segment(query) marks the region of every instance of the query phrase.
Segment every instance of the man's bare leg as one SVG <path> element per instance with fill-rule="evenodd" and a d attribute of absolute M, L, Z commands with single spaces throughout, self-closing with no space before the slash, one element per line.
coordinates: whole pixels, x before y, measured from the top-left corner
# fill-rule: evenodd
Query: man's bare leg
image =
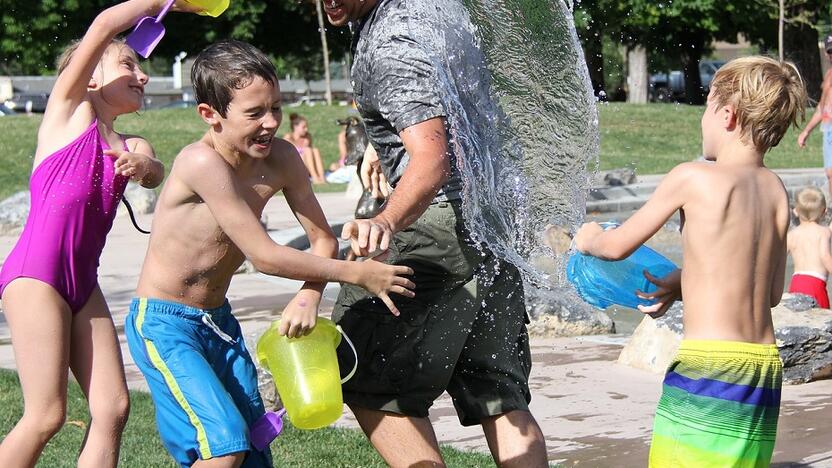
<path fill-rule="evenodd" d="M 832 198 L 832 167 L 828 167 L 830 168 L 825 168 L 825 174 L 827 178 L 828 184 L 828 193 L 830 193 L 830 198 Z"/>
<path fill-rule="evenodd" d="M 439 450 L 438 443 L 433 429 L 428 418 L 414 418 L 391 413 L 350 406 L 362 429 L 372 444 L 388 465 L 393 468 L 416 467 L 444 467 L 445 465 Z"/>
<path fill-rule="evenodd" d="M 545 445 L 545 439 L 538 424 L 529 411 L 511 411 L 501 415 L 485 419 L 481 422 L 492 456 L 499 467 L 504 468 L 535 468 L 548 466 L 547 453 Z"/>

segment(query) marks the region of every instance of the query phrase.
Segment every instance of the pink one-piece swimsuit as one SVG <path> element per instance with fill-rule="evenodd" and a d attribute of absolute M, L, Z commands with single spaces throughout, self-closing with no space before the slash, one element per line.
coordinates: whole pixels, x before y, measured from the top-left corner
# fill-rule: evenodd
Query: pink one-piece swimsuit
<path fill-rule="evenodd" d="M 102 251 L 128 180 L 114 171 L 114 159 L 102 153 L 110 147 L 98 130 L 97 118 L 80 136 L 63 148 L 43 160 L 32 173 L 30 180 L 31 208 L 20 238 L 4 263 L 0 272 L 0 297 L 8 284 L 18 278 L 32 278 L 50 285 L 64 298 L 73 313 L 77 313 L 87 302 L 97 284 L 97 271 Z"/>

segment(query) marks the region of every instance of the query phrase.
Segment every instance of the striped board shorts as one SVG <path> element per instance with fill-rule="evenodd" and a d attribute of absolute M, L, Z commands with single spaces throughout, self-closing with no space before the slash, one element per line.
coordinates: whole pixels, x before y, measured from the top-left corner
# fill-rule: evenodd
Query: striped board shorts
<path fill-rule="evenodd" d="M 709 340 L 683 340 L 677 355 L 669 367 L 663 383 L 663 392 L 656 411 L 649 463 L 650 467 L 721 467 L 768 467 L 775 443 L 782 384 L 782 363 L 776 345 Z"/>

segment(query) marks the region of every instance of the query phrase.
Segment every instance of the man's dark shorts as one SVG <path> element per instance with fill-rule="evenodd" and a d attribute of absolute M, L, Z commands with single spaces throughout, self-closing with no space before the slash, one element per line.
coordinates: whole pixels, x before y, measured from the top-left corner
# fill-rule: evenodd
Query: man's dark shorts
<path fill-rule="evenodd" d="M 333 317 L 355 344 L 359 358 L 358 372 L 344 387 L 344 399 L 349 405 L 417 417 L 426 417 L 434 400 L 446 390 L 451 395 L 462 425 L 479 424 L 482 419 L 516 410 L 527 411 L 530 398 L 528 379 L 531 365 L 522 282 L 516 267 L 498 259 L 487 250 L 480 251 L 471 242 L 462 218 L 459 201 L 432 204 L 418 221 L 395 236 L 388 262 L 409 266 L 415 270 L 416 297 L 412 299 L 394 295 L 394 301 L 402 314 L 394 317 L 382 302 L 359 287 L 344 284 L 335 306 Z M 339 350 L 340 368 L 351 368 L 354 362 L 353 353 L 342 346 Z"/>

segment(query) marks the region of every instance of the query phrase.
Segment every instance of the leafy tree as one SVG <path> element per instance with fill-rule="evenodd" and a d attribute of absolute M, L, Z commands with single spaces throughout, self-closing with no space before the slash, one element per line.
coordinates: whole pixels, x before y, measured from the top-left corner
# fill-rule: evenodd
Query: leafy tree
<path fill-rule="evenodd" d="M 786 0 L 784 4 L 785 8 L 784 45 L 784 58 L 793 61 L 801 73 L 811 98 L 815 100 L 819 100 L 822 78 L 822 70 L 817 45 L 819 38 L 819 27 L 824 22 L 829 23 L 832 12 L 832 3 L 827 0 Z M 746 0 L 747 10 L 737 17 L 741 28 L 750 40 L 759 45 L 762 50 L 776 56 L 778 47 L 778 21 L 779 11 L 778 2 L 763 0 Z"/>
<path fill-rule="evenodd" d="M 625 43 L 640 44 L 644 46 L 654 54 L 658 53 L 677 57 L 681 64 L 685 79 L 685 92 L 688 102 L 692 104 L 703 104 L 704 96 L 699 69 L 699 63 L 703 55 L 707 53 L 713 40 L 736 41 L 738 29 L 733 19 L 738 13 L 738 8 L 745 0 L 726 1 L 722 0 L 668 0 L 664 1 L 644 0 L 621 0 L 616 3 L 617 10 L 609 13 L 622 17 L 622 38 Z"/>
<path fill-rule="evenodd" d="M 166 36 L 154 52 L 154 70 L 160 60 L 170 62 L 171 58 L 181 51 L 194 55 L 210 43 L 223 38 L 234 38 L 250 42 L 278 59 L 277 63 L 286 66 L 282 73 L 290 72 L 301 75 L 308 79 L 319 77 L 322 66 L 320 38 L 314 3 L 306 0 L 299 2 L 280 0 L 246 0 L 231 2 L 229 9 L 222 16 L 215 18 L 194 15 L 172 14 L 165 18 Z M 0 74 L 54 74 L 54 61 L 64 46 L 72 40 L 81 37 L 97 13 L 113 4 L 113 0 L 42 0 L 34 1 L 0 0 Z M 332 57 L 339 59 L 349 50 L 350 33 L 345 30 L 328 29 L 327 33 Z"/>
<path fill-rule="evenodd" d="M 54 68 L 54 62 L 63 46 L 83 33 L 89 23 L 79 22 L 78 18 L 91 18 L 91 13 L 97 9 L 103 1 L 83 0 L 69 0 L 65 1 L 53 0 L 30 1 L 0 0 L 0 73 L 5 74 L 19 73 L 34 74 L 43 74 Z"/>
<path fill-rule="evenodd" d="M 576 4 L 574 10 L 574 18 L 576 30 L 583 48 L 593 89 L 596 96 L 603 96 L 607 94 L 607 87 L 606 76 L 604 65 L 604 38 L 612 35 L 621 29 L 616 16 L 606 14 L 613 2 L 609 0 L 585 0 Z"/>

